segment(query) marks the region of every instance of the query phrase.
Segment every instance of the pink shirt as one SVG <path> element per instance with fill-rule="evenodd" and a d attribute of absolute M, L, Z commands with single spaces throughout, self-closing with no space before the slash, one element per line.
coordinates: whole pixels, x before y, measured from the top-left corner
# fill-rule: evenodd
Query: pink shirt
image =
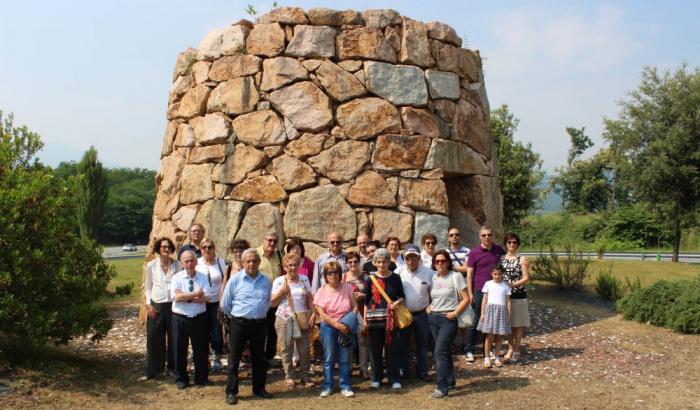
<path fill-rule="evenodd" d="M 321 287 L 317 292 L 314 298 L 314 304 L 324 309 L 328 316 L 335 320 L 339 320 L 348 312 L 352 309 L 351 301 L 352 293 L 352 289 L 350 285 L 345 283 L 341 283 L 337 291 L 330 289 L 330 290 L 325 286 Z"/>

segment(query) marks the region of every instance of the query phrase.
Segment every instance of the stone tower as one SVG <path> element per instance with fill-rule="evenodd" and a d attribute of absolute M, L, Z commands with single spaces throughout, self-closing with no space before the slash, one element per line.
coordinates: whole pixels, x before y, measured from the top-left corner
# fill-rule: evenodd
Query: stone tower
<path fill-rule="evenodd" d="M 178 55 L 168 102 L 168 123 L 163 140 L 151 239 L 162 234 L 180 242 L 193 222 L 202 222 L 222 256 L 232 239 L 244 238 L 257 247 L 266 231 L 276 230 L 282 240 L 293 236 L 303 240 L 311 257 L 330 231 L 340 232 L 349 245 L 360 231 L 378 240 L 397 235 L 402 241 L 419 243 L 422 233 L 434 232 L 444 247 L 448 225 L 458 225 L 468 246 L 478 243 L 478 225 L 489 223 L 498 238 L 502 237 L 502 201 L 497 182 L 498 168 L 489 128 L 489 108 L 479 52 L 462 48 L 462 39 L 446 23 L 420 23 L 391 10 L 343 11 L 282 7 L 260 17 L 255 24 L 244 20 L 207 34 L 196 49 L 189 49 Z"/>

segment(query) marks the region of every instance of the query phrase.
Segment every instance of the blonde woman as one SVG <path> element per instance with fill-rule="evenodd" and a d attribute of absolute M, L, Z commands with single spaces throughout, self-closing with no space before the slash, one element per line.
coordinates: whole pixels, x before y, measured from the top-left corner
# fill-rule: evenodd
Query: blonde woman
<path fill-rule="evenodd" d="M 205 289 L 205 293 L 209 298 L 206 308 L 207 317 L 209 332 L 209 343 L 214 353 L 214 360 L 211 367 L 212 372 L 218 372 L 222 370 L 221 358 L 223 353 L 222 325 L 218 317 L 219 304 L 220 296 L 222 292 L 224 275 L 227 270 L 227 266 L 225 260 L 216 256 L 216 248 L 214 242 L 209 238 L 205 238 L 200 244 L 200 249 L 203 255 L 197 259 L 197 263 L 196 270 L 206 275 L 209 287 Z"/>

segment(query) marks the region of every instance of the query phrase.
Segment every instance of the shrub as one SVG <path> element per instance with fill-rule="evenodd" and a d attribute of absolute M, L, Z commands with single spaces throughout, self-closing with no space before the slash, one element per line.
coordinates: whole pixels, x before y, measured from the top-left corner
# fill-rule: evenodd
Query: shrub
<path fill-rule="evenodd" d="M 658 281 L 648 288 L 638 288 L 617 302 L 617 308 L 625 319 L 666 327 L 678 332 L 700 334 L 700 278 L 693 281 L 679 281 L 671 282 L 664 280 Z"/>
<path fill-rule="evenodd" d="M 558 256 L 551 246 L 549 256 L 542 254 L 535 260 L 532 267 L 533 279 L 546 281 L 557 285 L 564 290 L 579 290 L 583 287 L 585 279 L 589 276 L 588 268 L 590 260 L 584 257 L 581 251 L 572 251 L 570 247 L 565 248 L 565 256 Z"/>
<path fill-rule="evenodd" d="M 621 281 L 614 276 L 608 271 L 602 271 L 596 278 L 595 290 L 602 299 L 608 301 L 615 301 L 619 299 L 623 296 L 623 285 Z"/>
<path fill-rule="evenodd" d="M 115 290 L 115 294 L 119 296 L 124 295 L 130 295 L 135 285 L 132 281 L 129 283 L 124 285 L 116 286 Z"/>

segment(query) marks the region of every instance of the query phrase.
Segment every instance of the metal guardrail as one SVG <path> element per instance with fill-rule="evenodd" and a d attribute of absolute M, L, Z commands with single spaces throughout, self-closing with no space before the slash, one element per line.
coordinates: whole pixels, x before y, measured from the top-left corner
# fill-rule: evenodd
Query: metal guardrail
<path fill-rule="evenodd" d="M 673 254 L 669 253 L 637 252 L 604 252 L 602 255 L 602 259 L 626 260 L 657 261 L 671 261 Z M 700 263 L 700 254 L 696 253 L 679 253 L 679 262 L 692 263 Z M 519 252 L 525 256 L 532 256 L 549 255 L 549 251 L 530 251 L 526 252 Z M 599 254 L 596 252 L 582 252 L 581 254 L 592 259 L 598 259 Z M 567 252 L 554 252 L 559 256 L 566 256 Z"/>

